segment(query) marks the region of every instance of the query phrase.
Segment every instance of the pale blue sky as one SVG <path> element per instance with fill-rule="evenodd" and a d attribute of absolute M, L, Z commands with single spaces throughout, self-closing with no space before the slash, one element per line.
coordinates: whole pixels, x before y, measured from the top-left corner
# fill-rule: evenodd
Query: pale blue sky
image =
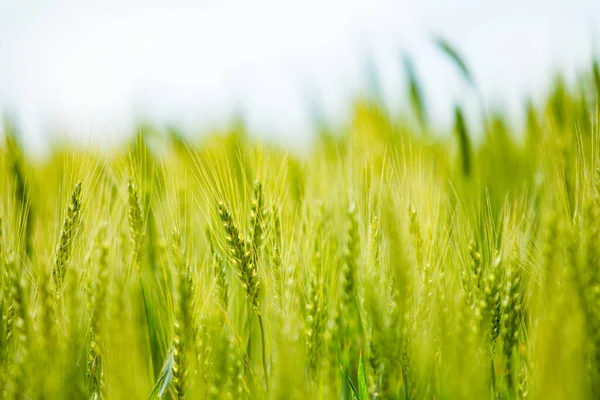
<path fill-rule="evenodd" d="M 348 115 L 350 100 L 367 87 L 366 60 L 371 58 L 379 72 L 384 95 L 392 110 L 406 107 L 404 74 L 399 57 L 404 50 L 414 58 L 435 123 L 443 127 L 450 119 L 452 102 L 459 101 L 476 106 L 453 68 L 430 43 L 432 34 L 441 34 L 450 39 L 464 55 L 484 93 L 487 103 L 503 106 L 516 118 L 526 94 L 541 94 L 559 68 L 571 77 L 589 63 L 600 26 L 600 1 L 583 0 L 563 1 L 447 1 L 435 0 L 415 1 L 351 0 L 286 2 L 274 1 L 152 1 L 128 0 L 95 2 L 72 1 L 0 0 L 0 109 L 12 111 L 18 119 L 29 143 L 35 148 L 44 148 L 49 139 L 43 135 L 47 127 L 59 127 L 71 138 L 99 140 L 112 143 L 130 132 L 136 115 L 148 116 L 160 124 L 175 122 L 188 129 L 224 126 L 235 110 L 242 110 L 252 131 L 289 143 L 306 143 L 310 136 L 309 97 L 317 95 L 327 117 L 342 123 Z"/>

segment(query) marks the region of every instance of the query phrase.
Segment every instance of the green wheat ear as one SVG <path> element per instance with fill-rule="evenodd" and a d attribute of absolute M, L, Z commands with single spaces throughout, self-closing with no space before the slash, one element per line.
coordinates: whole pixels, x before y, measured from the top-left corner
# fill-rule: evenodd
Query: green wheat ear
<path fill-rule="evenodd" d="M 24 252 L 27 257 L 31 256 L 32 249 L 34 213 L 30 191 L 30 187 L 25 170 L 24 152 L 19 141 L 19 132 L 9 118 L 5 117 L 4 125 L 6 152 L 6 159 L 10 170 L 14 179 L 14 194 L 18 206 L 15 210 L 15 217 L 20 221 L 21 227 L 24 237 Z"/>
<path fill-rule="evenodd" d="M 593 61 L 592 72 L 594 81 L 596 89 L 596 102 L 600 104 L 600 66 L 597 58 Z"/>
<path fill-rule="evenodd" d="M 404 68 L 407 74 L 409 82 L 409 97 L 412 108 L 417 117 L 418 122 L 423 132 L 427 132 L 427 128 L 428 124 L 426 107 L 424 101 L 423 91 L 415 70 L 414 64 L 407 54 L 402 57 L 403 60 Z"/>
<path fill-rule="evenodd" d="M 513 382 L 513 366 L 512 364 L 514 351 L 519 342 L 519 332 L 522 309 L 522 283 L 520 271 L 513 265 L 509 264 L 506 270 L 506 279 L 503 296 L 502 305 L 502 322 L 503 320 L 502 331 L 503 353 L 505 361 L 506 381 L 510 390 L 514 391 L 515 382 Z"/>
<path fill-rule="evenodd" d="M 130 180 L 128 184 L 128 219 L 129 223 L 130 237 L 133 248 L 132 252 L 135 263 L 138 264 L 142 261 L 143 241 L 143 223 L 142 210 L 140 204 L 137 186 Z"/>
<path fill-rule="evenodd" d="M 253 262 L 257 264 L 264 237 L 264 227 L 265 213 L 262 184 L 261 181 L 257 179 L 254 183 L 253 188 L 253 197 L 251 205 L 250 222 L 251 227 L 250 236 L 250 242 L 251 252 L 253 256 Z"/>
<path fill-rule="evenodd" d="M 191 364 L 190 349 L 196 340 L 194 333 L 197 330 L 192 326 L 194 322 L 193 309 L 193 293 L 194 289 L 190 267 L 185 259 L 186 255 L 183 249 L 181 235 L 178 231 L 174 231 L 172 235 L 172 240 L 173 254 L 178 280 L 177 290 L 178 288 L 177 306 L 173 331 L 173 346 L 172 344 L 173 362 L 172 368 L 173 376 L 173 383 L 175 394 L 178 400 L 182 400 L 186 398 L 187 393 L 192 375 Z"/>
<path fill-rule="evenodd" d="M 327 299 L 317 276 L 313 273 L 310 280 L 306 310 L 307 314 L 305 327 L 306 341 L 308 374 L 312 384 L 316 384 L 316 380 L 318 376 L 319 364 L 322 360 L 322 349 L 324 346 L 324 336 L 326 328 L 327 318 Z"/>
<path fill-rule="evenodd" d="M 60 235 L 60 238 L 57 250 L 55 254 L 53 268 L 53 276 L 57 292 L 61 290 L 64 280 L 72 250 L 73 242 L 76 236 L 80 222 L 81 204 L 81 182 L 77 182 L 71 195 L 69 204 L 67 208 L 67 213 L 65 217 Z"/>
<path fill-rule="evenodd" d="M 9 333 L 7 339 L 13 340 L 16 345 L 9 354 L 13 364 L 13 368 L 14 376 L 9 377 L 7 392 L 11 398 L 19 398 L 25 393 L 29 393 L 29 388 L 25 374 L 27 365 L 26 364 L 31 351 L 32 337 L 31 317 L 29 311 L 28 293 L 27 281 L 23 275 L 21 266 L 18 261 L 16 255 L 10 254 L 7 258 L 6 265 L 9 275 L 9 289 L 11 304 L 10 308 L 12 312 L 9 324 Z"/>
<path fill-rule="evenodd" d="M 466 82 L 473 87 L 475 87 L 475 81 L 473 76 L 471 72 L 463 58 L 459 53 L 457 49 L 447 40 L 441 37 L 435 39 L 435 43 L 438 48 L 455 64 L 461 73 Z"/>
<path fill-rule="evenodd" d="M 229 302 L 229 292 L 226 266 L 222 257 L 216 250 L 213 240 L 210 226 L 207 226 L 206 231 L 206 236 L 209 244 L 209 248 L 211 256 L 212 269 L 216 280 L 218 294 L 218 298 L 222 306 L 226 309 Z"/>
<path fill-rule="evenodd" d="M 260 295 L 260 279 L 255 265 L 253 261 L 251 252 L 247 251 L 242 234 L 234 222 L 232 217 L 227 208 L 223 202 L 219 202 L 217 209 L 220 218 L 226 235 L 226 239 L 230 253 L 230 259 L 245 291 L 246 295 L 256 314 L 260 314 L 259 293 Z"/>
<path fill-rule="evenodd" d="M 465 177 L 469 177 L 471 174 L 472 165 L 471 156 L 472 153 L 471 144 L 467 127 L 463 112 L 461 107 L 457 105 L 454 111 L 454 131 L 458 138 L 461 160 L 462 170 Z"/>
<path fill-rule="evenodd" d="M 108 288 L 109 284 L 108 279 L 108 245 L 105 240 L 105 228 L 102 227 L 97 238 L 98 243 L 97 248 L 97 274 L 93 283 L 91 306 L 92 306 L 92 314 L 90 320 L 90 341 L 88 357 L 87 374 L 89 390 L 92 395 L 102 399 L 106 390 L 104 373 L 105 365 L 105 350 L 106 344 L 104 340 L 104 332 L 106 321 L 105 313 L 106 314 L 108 295 Z"/>

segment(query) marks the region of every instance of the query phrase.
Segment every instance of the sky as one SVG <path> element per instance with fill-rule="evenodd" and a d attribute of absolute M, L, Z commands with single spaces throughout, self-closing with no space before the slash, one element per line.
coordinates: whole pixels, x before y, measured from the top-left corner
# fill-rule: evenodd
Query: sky
<path fill-rule="evenodd" d="M 171 1 L 133 0 L 84 1 L 0 0 L 0 111 L 14 115 L 28 145 L 35 150 L 44 149 L 54 139 L 48 136 L 49 132 L 85 142 L 115 143 L 131 134 L 136 121 L 146 117 L 160 126 L 175 124 L 191 132 L 200 132 L 226 125 L 234 115 L 242 114 L 251 132 L 290 145 L 309 142 L 312 133 L 311 104 L 318 104 L 324 117 L 342 125 L 349 118 L 352 100 L 374 88 L 371 78 L 375 70 L 381 92 L 390 111 L 407 108 L 405 75 L 401 61 L 402 53 L 412 57 L 424 87 L 429 113 L 438 127 L 449 125 L 454 102 L 465 103 L 472 111 L 477 105 L 454 68 L 432 43 L 432 37 L 442 36 L 450 40 L 467 60 L 488 106 L 502 109 L 517 121 L 527 95 L 542 96 L 557 70 L 572 78 L 577 71 L 584 71 L 599 48 L 600 1 L 588 0 L 557 1 L 526 0 L 522 1 L 438 0 L 406 1 L 363 0 L 282 2 L 269 0 L 239 1 Z"/>

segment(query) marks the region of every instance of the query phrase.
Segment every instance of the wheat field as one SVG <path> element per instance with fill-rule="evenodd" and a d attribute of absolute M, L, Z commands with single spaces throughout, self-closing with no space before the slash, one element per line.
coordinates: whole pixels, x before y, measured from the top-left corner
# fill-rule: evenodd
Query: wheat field
<path fill-rule="evenodd" d="M 544 102 L 528 104 L 525 128 L 515 130 L 501 114 L 487 112 L 481 132 L 473 132 L 457 105 L 453 132 L 435 132 L 428 123 L 416 77 L 412 76 L 409 96 L 415 115 L 395 118 L 378 101 L 355 101 L 351 121 L 343 130 L 322 132 L 304 153 L 253 138 L 240 124 L 196 142 L 184 140 L 177 132 L 150 134 L 151 128 L 140 129 L 131 141 L 108 151 L 65 144 L 55 147 L 47 158 L 33 158 L 21 147 L 16 130 L 7 123 L 0 161 L 0 393 L 2 399 L 488 399 L 592 399 L 600 397 L 600 136 L 598 122 L 600 78 L 597 63 L 571 86 L 558 79 Z M 457 63 L 468 82 L 470 71 Z"/>

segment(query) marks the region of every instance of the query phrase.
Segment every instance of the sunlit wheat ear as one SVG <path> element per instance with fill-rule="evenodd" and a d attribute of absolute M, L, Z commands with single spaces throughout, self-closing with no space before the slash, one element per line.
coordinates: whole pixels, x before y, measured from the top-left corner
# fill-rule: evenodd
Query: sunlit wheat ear
<path fill-rule="evenodd" d="M 461 270 L 461 281 L 466 295 L 465 299 L 469 305 L 474 309 L 476 313 L 480 313 L 480 299 L 482 287 L 482 263 L 481 256 L 477 244 L 474 240 L 471 240 L 469 247 L 469 254 L 470 258 L 468 267 Z"/>
<path fill-rule="evenodd" d="M 232 217 L 223 202 L 219 202 L 217 209 L 220 218 L 223 224 L 230 253 L 231 260 L 245 290 L 246 296 L 256 315 L 259 323 L 261 336 L 263 369 L 266 389 L 269 390 L 269 376 L 268 363 L 266 355 L 266 343 L 264 326 L 260 306 L 259 295 L 260 297 L 260 279 L 257 268 L 258 254 L 250 249 L 246 245 L 241 233 L 233 221 Z M 258 216 L 263 211 L 258 206 L 261 202 L 257 200 L 262 197 L 261 189 L 256 189 L 258 185 L 255 185 L 255 193 L 253 209 L 256 208 Z M 251 238 L 250 243 L 257 249 L 255 240 Z M 253 238 L 256 236 L 256 225 L 253 229 Z M 258 221 L 258 218 L 254 222 L 255 226 Z"/>
<path fill-rule="evenodd" d="M 351 203 L 347 211 L 347 227 L 345 241 L 345 245 L 342 256 L 341 274 L 340 283 L 341 287 L 336 318 L 336 328 L 340 337 L 339 343 L 342 348 L 347 346 L 351 335 L 355 333 L 358 327 L 356 318 L 357 308 L 357 276 L 358 260 L 360 252 L 360 241 L 358 229 L 358 217 L 355 203 Z"/>
<path fill-rule="evenodd" d="M 502 283 L 500 275 L 501 271 L 499 267 L 501 263 L 501 258 L 497 251 L 492 261 L 492 264 L 484 280 L 484 298 L 485 306 L 484 313 L 486 317 L 483 321 L 489 323 L 489 337 L 491 345 L 490 351 L 492 355 L 495 353 L 496 341 L 500 333 L 501 317 L 501 285 Z"/>
<path fill-rule="evenodd" d="M 27 282 L 22 272 L 22 267 L 19 263 L 15 254 L 10 254 L 7 258 L 6 267 L 9 274 L 9 281 L 11 305 L 9 340 L 13 341 L 14 345 L 11 357 L 14 368 L 14 376 L 11 377 L 11 385 L 14 389 L 14 398 L 17 398 L 24 393 L 28 393 L 27 377 L 25 374 L 25 369 L 30 352 L 32 330 L 28 299 L 27 295 L 28 291 Z"/>
<path fill-rule="evenodd" d="M 595 361 L 589 365 L 589 373 L 594 390 L 600 390 L 600 370 L 597 366 L 600 359 L 600 274 L 596 267 L 589 268 L 590 265 L 596 266 L 598 261 L 599 244 L 598 227 L 598 195 L 594 194 L 588 201 L 583 225 L 579 216 L 574 217 L 570 227 L 566 231 L 570 237 L 567 245 L 568 263 L 568 275 L 574 285 L 587 328 L 587 339 L 589 343 L 589 356 Z"/>
<path fill-rule="evenodd" d="M 412 240 L 413 247 L 415 256 L 417 263 L 418 268 L 422 268 L 424 260 L 424 243 L 422 234 L 421 227 L 415 207 L 411 204 L 408 209 L 409 217 L 409 230 Z"/>
<path fill-rule="evenodd" d="M 509 263 L 506 269 L 506 275 L 502 303 L 502 335 L 503 351 L 507 383 L 511 391 L 514 390 L 514 386 L 512 370 L 513 370 L 512 363 L 514 351 L 519 342 L 519 323 L 521 315 L 522 293 L 522 285 L 520 272 L 517 267 Z"/>
<path fill-rule="evenodd" d="M 224 308 L 227 309 L 229 298 L 229 292 L 227 276 L 227 272 L 225 268 L 225 264 L 221 254 L 219 254 L 215 248 L 211 232 L 211 228 L 210 226 L 205 229 L 211 255 L 211 260 L 212 268 L 216 281 L 217 292 L 219 301 Z"/>
<path fill-rule="evenodd" d="M 185 352 L 185 343 L 182 337 L 182 328 L 179 321 L 175 320 L 174 325 L 173 340 L 173 363 L 171 368 L 173 376 L 172 380 L 175 396 L 177 400 L 184 400 L 186 395 L 188 372 L 187 367 L 187 358 Z"/>
<path fill-rule="evenodd" d="M 364 286 L 364 298 L 363 302 L 368 322 L 366 355 L 368 360 L 369 372 L 367 375 L 369 382 L 369 391 L 372 393 L 379 393 L 378 383 L 382 375 L 384 364 L 383 356 L 385 347 L 384 340 L 386 333 L 388 314 L 390 307 L 386 304 L 387 288 L 381 290 L 385 283 L 382 279 L 387 271 L 382 268 L 382 242 L 379 217 L 374 216 L 371 221 L 369 233 L 369 251 L 370 253 L 366 279 Z"/>
<path fill-rule="evenodd" d="M 60 235 L 58 247 L 55 254 L 53 266 L 53 277 L 57 292 L 61 290 L 64 280 L 72 250 L 73 242 L 76 236 L 80 224 L 81 204 L 81 182 L 78 182 L 73 190 L 67 210 Z"/>
<path fill-rule="evenodd" d="M 193 308 L 193 282 L 189 264 L 187 263 L 185 251 L 182 245 L 182 238 L 180 233 L 176 229 L 172 234 L 172 245 L 174 262 L 178 280 L 177 289 L 177 295 L 175 318 L 173 336 L 173 378 L 174 390 L 178 400 L 186 398 L 192 366 L 191 364 L 190 349 L 192 349 L 196 340 L 195 336 Z"/>
<path fill-rule="evenodd" d="M 526 355 L 522 355 L 521 360 L 518 371 L 518 377 L 517 398 L 521 399 L 525 399 L 529 397 L 530 387 L 530 382 L 529 375 L 530 375 L 528 359 Z M 525 348 L 523 344 L 523 348 Z"/>
<path fill-rule="evenodd" d="M 104 374 L 104 350 L 105 344 L 103 339 L 106 320 L 105 316 L 107 307 L 108 293 L 108 245 L 105 241 L 104 226 L 98 236 L 97 262 L 97 271 L 92 290 L 92 313 L 90 321 L 90 343 L 89 347 L 87 376 L 90 393 L 98 399 L 104 398 L 105 389 Z"/>
<path fill-rule="evenodd" d="M 186 258 L 186 252 L 183 248 L 181 241 L 181 235 L 178 231 L 174 231 L 172 235 L 173 251 L 176 262 L 176 267 L 178 278 L 178 290 L 179 294 L 178 298 L 179 310 L 178 308 L 179 318 L 185 326 L 184 332 L 186 341 L 195 342 L 193 324 L 195 319 L 193 309 L 193 298 L 194 284 L 193 277 L 190 265 Z"/>
<path fill-rule="evenodd" d="M 250 234 L 250 244 L 253 264 L 257 264 L 259 257 L 261 248 L 264 238 L 264 225 L 265 213 L 262 184 L 261 181 L 257 179 L 254 183 L 253 188 L 253 197 L 251 205 L 250 222 L 251 229 Z"/>
<path fill-rule="evenodd" d="M 358 220 L 356 206 L 353 202 L 349 207 L 347 215 L 348 217 L 348 226 L 346 234 L 346 246 L 343 255 L 343 261 L 344 265 L 343 269 L 344 281 L 344 289 L 343 294 L 349 298 L 351 298 L 355 295 L 357 275 L 358 261 L 360 253 L 360 241 L 358 229 Z"/>
<path fill-rule="evenodd" d="M 370 249 L 371 253 L 370 266 L 373 270 L 373 273 L 377 273 L 381 264 L 381 253 L 382 243 L 379 218 L 376 215 L 372 220 L 370 227 Z"/>
<path fill-rule="evenodd" d="M 5 266 L 8 272 L 9 278 L 9 286 L 11 299 L 12 329 L 12 334 L 19 343 L 25 344 L 31 331 L 30 328 L 30 321 L 27 309 L 26 298 L 26 282 L 20 269 L 15 255 L 13 254 L 8 256 Z"/>
<path fill-rule="evenodd" d="M 469 252 L 472 262 L 472 274 L 474 278 L 477 290 L 481 288 L 482 270 L 482 266 L 481 255 L 478 247 L 476 241 L 472 240 L 469 245 Z"/>
<path fill-rule="evenodd" d="M 318 367 L 321 360 L 321 350 L 324 342 L 323 337 L 326 328 L 327 320 L 327 299 L 322 291 L 322 287 L 314 273 L 310 280 L 308 296 L 306 307 L 306 339 L 307 361 L 307 366 L 310 380 L 314 384 L 318 374 Z"/>
<path fill-rule="evenodd" d="M 560 248 L 558 244 L 559 242 L 559 224 L 555 211 L 550 210 L 544 221 L 544 226 L 545 228 L 542 237 L 542 249 L 541 260 L 540 262 L 544 272 L 543 279 L 546 284 L 544 289 L 549 291 L 548 295 L 552 295 L 551 292 L 556 282 L 557 260 Z"/>
<path fill-rule="evenodd" d="M 241 232 L 234 223 L 231 215 L 223 202 L 219 202 L 217 209 L 220 218 L 222 222 L 230 255 L 230 259 L 246 293 L 248 300 L 254 309 L 255 313 L 260 314 L 259 293 L 260 295 L 260 282 L 257 270 L 252 260 L 252 255 L 246 248 Z"/>
<path fill-rule="evenodd" d="M 235 399 L 243 397 L 245 388 L 243 365 L 243 357 L 239 355 L 239 351 L 231 334 L 227 334 L 226 338 L 228 346 L 227 359 L 227 378 L 225 384 L 228 391 L 229 398 Z"/>
<path fill-rule="evenodd" d="M 218 359 L 220 354 L 223 354 L 224 342 L 217 339 L 218 332 L 220 333 L 218 322 L 215 324 L 216 321 L 222 321 L 222 318 L 214 318 L 201 315 L 195 325 L 194 338 L 195 336 L 195 357 L 190 356 L 190 361 L 195 361 L 194 376 L 198 373 L 202 378 L 209 389 L 211 396 L 216 396 L 219 392 L 223 390 L 223 381 L 224 377 L 221 373 L 220 368 L 225 361 L 222 359 Z"/>
<path fill-rule="evenodd" d="M 43 268 L 39 276 L 38 289 L 40 294 L 41 316 L 41 332 L 43 332 L 42 341 L 43 339 L 42 348 L 46 357 L 51 360 L 55 355 L 55 351 L 57 335 L 57 320 L 56 299 L 53 287 L 50 268 Z"/>
<path fill-rule="evenodd" d="M 142 210 L 140 204 L 137 186 L 130 179 L 128 186 L 128 219 L 130 231 L 130 238 L 132 245 L 133 260 L 138 265 L 141 261 L 143 256 L 142 252 L 144 248 L 143 243 L 144 238 Z"/>
<path fill-rule="evenodd" d="M 273 239 L 271 259 L 272 270 L 275 283 L 275 287 L 276 295 L 280 297 L 283 295 L 282 290 L 284 275 L 282 270 L 283 266 L 282 253 L 282 241 L 281 220 L 280 215 L 276 207 L 273 207 L 272 213 L 273 219 Z"/>

